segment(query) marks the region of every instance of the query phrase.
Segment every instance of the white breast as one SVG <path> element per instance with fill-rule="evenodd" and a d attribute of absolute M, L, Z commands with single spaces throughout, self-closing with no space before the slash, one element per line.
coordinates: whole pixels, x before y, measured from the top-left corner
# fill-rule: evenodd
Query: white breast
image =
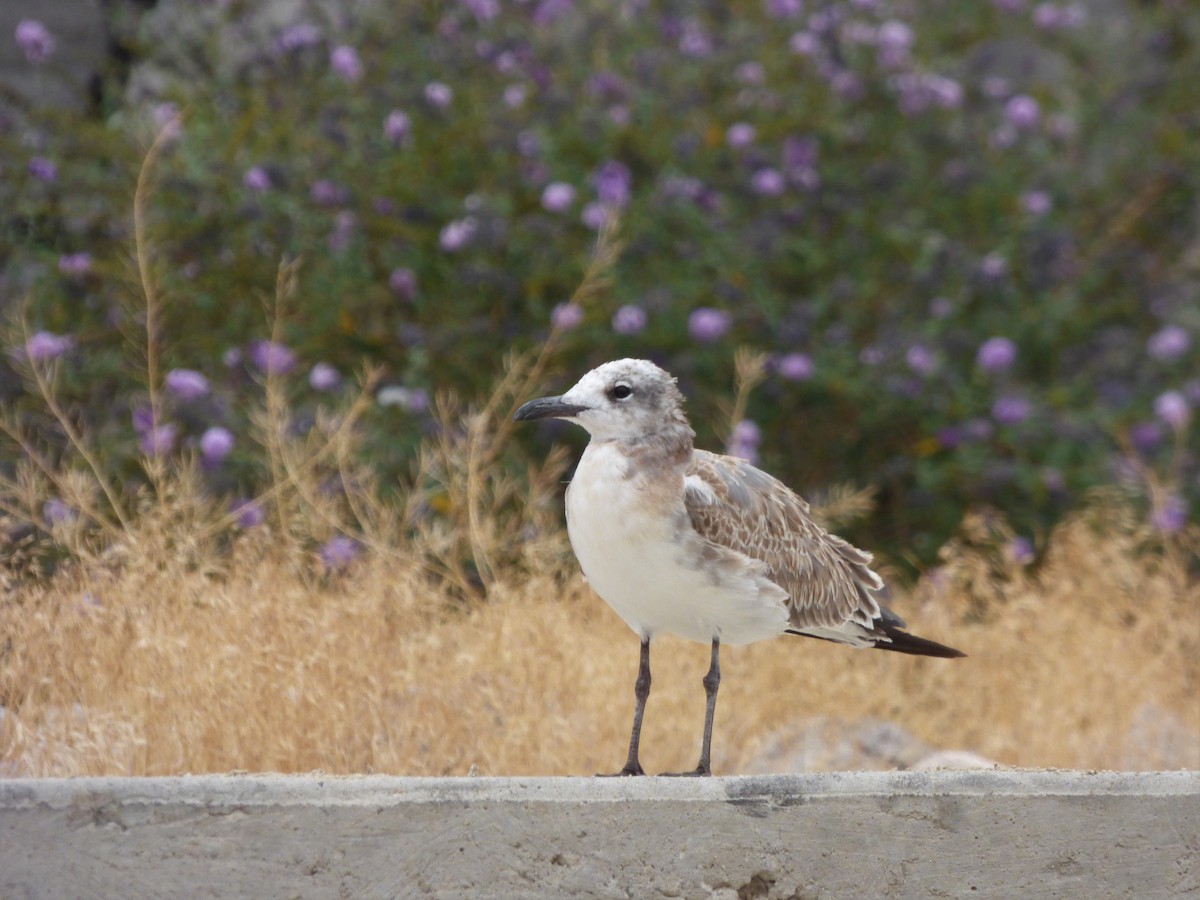
<path fill-rule="evenodd" d="M 664 631 L 704 643 L 719 635 L 723 643 L 745 643 L 781 634 L 787 625 L 786 594 L 778 587 L 742 566 L 715 568 L 720 563 L 694 558 L 695 540 L 683 504 L 683 471 L 630 474 L 630 460 L 611 442 L 592 442 L 584 453 L 566 496 L 568 529 L 573 549 L 592 588 L 643 638 Z"/>

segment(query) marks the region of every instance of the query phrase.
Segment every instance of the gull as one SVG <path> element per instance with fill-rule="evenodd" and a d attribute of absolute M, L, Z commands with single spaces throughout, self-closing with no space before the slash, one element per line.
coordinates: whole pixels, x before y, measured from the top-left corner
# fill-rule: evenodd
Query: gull
<path fill-rule="evenodd" d="M 807 503 L 783 483 L 744 460 L 694 448 L 694 434 L 683 409 L 683 397 L 671 375 L 647 360 L 624 359 L 603 364 L 587 373 L 566 394 L 532 400 L 515 411 L 515 421 L 555 418 L 575 422 L 591 435 L 565 496 L 569 539 L 587 581 L 640 638 L 641 649 L 627 762 L 617 775 L 644 775 L 639 759 L 640 733 L 651 682 L 650 641 L 663 632 L 711 645 L 711 665 L 703 680 L 706 708 L 700 759 L 696 769 L 680 775 L 711 776 L 711 738 L 720 673 L 719 652 L 721 644 L 745 644 L 790 633 L 853 646 L 948 658 L 965 656 L 960 651 L 902 631 L 906 623 L 879 600 L 883 582 L 870 567 L 872 555 L 827 532 L 812 517 Z"/>

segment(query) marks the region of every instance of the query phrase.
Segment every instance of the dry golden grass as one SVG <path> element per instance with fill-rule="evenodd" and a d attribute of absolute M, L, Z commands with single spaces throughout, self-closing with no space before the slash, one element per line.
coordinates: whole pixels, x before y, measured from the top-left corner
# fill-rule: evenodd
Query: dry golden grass
<path fill-rule="evenodd" d="M 0 730 L 0 758 L 8 775 L 163 774 L 236 770 L 466 774 L 576 774 L 615 769 L 624 757 L 637 655 L 637 639 L 573 573 L 559 534 L 548 534 L 542 557 L 565 560 L 542 573 L 498 577 L 485 601 L 463 609 L 450 582 L 439 588 L 422 566 L 372 554 L 343 576 L 322 578 L 304 554 L 283 552 L 278 536 L 264 530 L 244 536 L 220 572 L 168 554 L 151 559 L 132 555 L 116 568 L 94 567 L 9 594 L 0 613 L 0 692 L 8 706 Z M 1119 508 L 1108 507 L 1102 533 L 1083 515 L 1056 530 L 1045 565 L 1033 578 L 990 551 L 954 546 L 939 579 L 895 600 L 919 633 L 962 647 L 971 657 L 956 661 L 921 659 L 787 638 L 725 651 L 715 746 L 717 771 L 740 772 L 777 730 L 818 715 L 892 720 L 934 746 L 972 750 L 1011 765 L 1151 769 L 1165 763 L 1153 721 L 1165 721 L 1191 741 L 1189 766 L 1200 768 L 1200 602 L 1181 553 L 1145 552 L 1142 536 Z M 655 681 L 642 745 L 648 770 L 679 769 L 695 764 L 708 648 L 666 638 L 653 648 Z"/>

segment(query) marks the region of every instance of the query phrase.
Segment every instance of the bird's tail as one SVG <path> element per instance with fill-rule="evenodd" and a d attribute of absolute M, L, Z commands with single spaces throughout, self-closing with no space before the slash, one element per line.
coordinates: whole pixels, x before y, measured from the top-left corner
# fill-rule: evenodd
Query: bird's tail
<path fill-rule="evenodd" d="M 913 635 L 887 624 L 882 624 L 877 628 L 885 633 L 888 639 L 881 639 L 874 642 L 874 648 L 914 655 L 944 658 L 964 658 L 966 654 L 958 650 L 936 642 Z"/>

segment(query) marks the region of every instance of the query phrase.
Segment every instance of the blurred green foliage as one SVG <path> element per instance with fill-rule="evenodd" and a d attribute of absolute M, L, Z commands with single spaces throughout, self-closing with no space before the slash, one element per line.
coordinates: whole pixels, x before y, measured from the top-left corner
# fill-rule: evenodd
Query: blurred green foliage
<path fill-rule="evenodd" d="M 1194 450 L 1200 325 L 1200 21 L 1179 3 L 1034 4 L 986 3 L 496 3 L 390 5 L 337 27 L 316 17 L 230 63 L 217 31 L 186 55 L 147 42 L 136 52 L 164 74 L 160 99 L 186 112 L 180 133 L 161 162 L 150 212 L 154 266 L 166 295 L 166 364 L 207 374 L 214 393 L 200 401 L 171 401 L 185 445 L 216 424 L 235 434 L 235 455 L 209 472 L 216 490 L 251 494 L 260 468 L 245 434 L 247 401 L 257 390 L 248 344 L 270 337 L 265 307 L 281 257 L 304 260 L 281 336 L 302 361 L 290 377 L 299 429 L 325 395 L 304 383 L 310 366 L 325 361 L 347 375 L 365 358 L 384 364 L 411 404 L 377 409 L 365 448 L 384 474 L 402 477 L 431 418 L 418 392 L 486 393 L 508 351 L 540 340 L 579 279 L 596 236 L 584 209 L 611 187 L 626 244 L 609 302 L 589 307 L 568 337 L 560 385 L 607 358 L 649 356 L 680 376 L 702 444 L 717 447 L 728 435 L 717 401 L 731 396 L 734 348 L 748 344 L 782 361 L 748 406 L 761 431 L 760 462 L 803 492 L 839 481 L 879 486 L 879 509 L 854 537 L 927 562 L 973 503 L 999 506 L 1026 532 L 1048 525 L 1088 489 L 1128 473 L 1130 457 L 1166 473 L 1183 509 L 1200 499 Z M 138 447 L 131 411 L 146 398 L 122 334 L 139 326 L 129 218 L 139 160 L 170 107 L 114 103 L 103 118 L 53 113 L 14 118 L 0 134 L 0 262 L 5 306 L 27 304 L 31 327 L 73 337 L 62 384 L 115 467 L 135 478 Z M 49 422 L 11 370 L 0 375 L 3 399 L 34 427 Z M 728 333 L 697 336 L 688 319 L 702 306 L 730 314 Z M 1016 346 L 1012 365 L 980 365 L 979 347 L 996 336 Z M 559 212 L 542 203 L 549 183 L 571 184 L 576 196 Z M 624 304 L 644 311 L 646 327 L 614 329 L 612 316 Z M 1155 414 L 1156 399 L 1171 391 L 1184 402 L 1182 418 Z M 90 253 L 90 271 L 64 274 L 61 256 Z M 252 7 L 235 3 L 203 13 L 235 22 Z M 468 240 L 455 250 L 446 226 L 467 220 Z M 56 164 L 55 178 L 37 171 L 37 158 Z"/>

